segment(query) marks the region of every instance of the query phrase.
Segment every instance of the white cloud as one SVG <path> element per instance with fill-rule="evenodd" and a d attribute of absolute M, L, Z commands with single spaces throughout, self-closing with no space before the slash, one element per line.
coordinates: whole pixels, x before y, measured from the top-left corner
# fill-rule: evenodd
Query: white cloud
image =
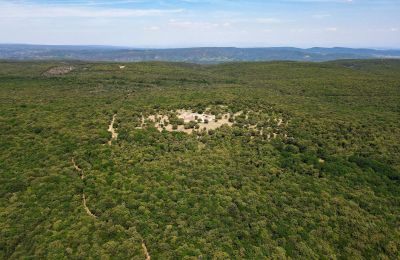
<path fill-rule="evenodd" d="M 107 18 L 130 17 L 159 16 L 167 14 L 180 13 L 184 11 L 183 9 L 132 9 L 101 8 L 97 7 L 67 6 L 69 5 L 33 5 L 5 3 L 0 3 L 0 18 L 50 18 L 71 17 L 94 18 Z"/>
<path fill-rule="evenodd" d="M 307 3 L 351 3 L 356 2 L 353 0 L 285 0 L 286 2 L 290 2 Z"/>
<path fill-rule="evenodd" d="M 325 31 L 331 32 L 335 32 L 339 30 L 335 27 L 327 27 L 329 28 L 325 28 Z"/>
<path fill-rule="evenodd" d="M 268 24 L 277 24 L 282 23 L 282 20 L 274 18 L 258 18 L 255 20 L 259 23 Z"/>
<path fill-rule="evenodd" d="M 400 30 L 397 15 L 399 7 L 396 3 L 400 0 L 365 0 L 365 6 L 362 0 L 275 0 L 271 1 L 251 0 L 176 0 L 172 1 L 160 0 L 0 0 L 0 42 L 38 43 L 55 44 L 89 44 L 120 45 L 146 47 L 153 46 L 163 47 L 192 46 L 275 46 L 289 45 L 310 47 L 319 46 L 392 47 L 400 44 L 398 34 Z M 366 7 L 376 7 L 376 11 L 372 13 Z M 278 5 L 283 9 L 274 9 Z M 367 22 L 364 17 L 370 18 Z"/>
<path fill-rule="evenodd" d="M 322 19 L 327 18 L 332 16 L 329 14 L 316 14 L 311 17 L 317 19 Z"/>
<path fill-rule="evenodd" d="M 230 27 L 231 25 L 231 23 L 227 22 L 217 23 L 207 22 L 191 21 L 187 21 L 171 19 L 168 24 L 169 26 L 174 27 L 190 29 L 209 29 L 226 27 Z"/>

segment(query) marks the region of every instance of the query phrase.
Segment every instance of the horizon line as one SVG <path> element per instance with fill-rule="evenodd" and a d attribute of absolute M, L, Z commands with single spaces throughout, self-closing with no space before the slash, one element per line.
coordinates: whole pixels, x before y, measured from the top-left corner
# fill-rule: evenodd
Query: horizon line
<path fill-rule="evenodd" d="M 118 48 L 141 49 L 155 50 L 176 49 L 188 49 L 211 48 L 233 48 L 240 49 L 275 48 L 291 48 L 307 50 L 307 49 L 320 48 L 333 49 L 337 48 L 352 49 L 361 49 L 384 50 L 400 50 L 400 47 L 362 47 L 340 46 L 341 45 L 325 47 L 323 46 L 301 47 L 286 45 L 276 46 L 278 45 L 270 46 L 255 45 L 253 46 L 239 46 L 231 45 L 233 46 L 225 45 L 227 46 L 208 45 L 200 46 L 202 45 L 180 46 L 130 46 L 118 45 L 96 44 L 58 44 L 36 43 L 1 43 L 0 41 L 0 45 L 14 45 L 37 46 L 64 47 L 101 47 Z"/>

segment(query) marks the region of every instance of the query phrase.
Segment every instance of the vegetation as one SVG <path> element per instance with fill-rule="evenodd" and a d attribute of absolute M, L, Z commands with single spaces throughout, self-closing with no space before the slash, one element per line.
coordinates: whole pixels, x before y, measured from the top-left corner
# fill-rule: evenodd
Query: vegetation
<path fill-rule="evenodd" d="M 283 60 L 302 61 L 329 61 L 341 59 L 353 59 L 400 58 L 400 50 L 396 49 L 388 50 L 366 49 L 340 48 L 342 47 L 328 48 L 311 48 L 305 49 L 289 47 L 249 48 L 217 47 L 188 48 L 166 49 L 138 49 L 126 47 L 98 46 L 64 46 L 13 44 L 0 44 L 0 59 L 23 60 L 69 60 L 134 62 L 143 61 L 159 61 L 182 62 L 190 62 L 202 64 L 210 64 L 228 62 L 246 62 Z"/>
<path fill-rule="evenodd" d="M 130 63 L 122 70 L 117 63 L 0 62 L 0 259 L 36 258 L 61 259 L 103 258 L 122 259 L 145 259 L 143 243 L 153 259 L 329 259 L 395 259 L 400 257 L 400 69 L 400 61 L 390 60 L 352 61 L 320 63 L 279 62 L 263 63 L 237 63 L 208 66 L 178 63 Z M 239 116 L 235 124 L 201 134 L 161 131 L 151 125 L 140 128 L 142 117 L 184 109 L 201 112 L 211 106 L 217 115 L 221 105 L 232 113 L 245 111 L 249 116 Z M 73 66 L 73 70 L 65 74 L 49 75 L 49 70 L 60 66 Z M 268 119 L 280 117 L 288 125 L 274 129 Z M 108 128 L 115 113 L 116 118 L 113 126 L 118 133 L 118 139 L 112 139 Z M 184 123 L 180 118 L 171 117 L 170 123 L 176 127 Z M 270 132 L 257 132 L 248 125 L 256 125 L 257 130 L 270 125 Z M 82 193 L 86 204 L 93 216 L 84 209 Z"/>

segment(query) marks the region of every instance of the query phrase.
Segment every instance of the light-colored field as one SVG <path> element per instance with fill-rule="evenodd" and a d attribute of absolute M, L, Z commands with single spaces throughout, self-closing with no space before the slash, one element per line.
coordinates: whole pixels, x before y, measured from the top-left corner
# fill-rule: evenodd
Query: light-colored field
<path fill-rule="evenodd" d="M 54 76 L 58 76 L 67 74 L 71 72 L 75 69 L 73 66 L 57 66 L 59 67 L 55 67 L 51 68 L 45 72 L 44 71 L 43 76 L 49 77 Z"/>
<path fill-rule="evenodd" d="M 182 120 L 183 124 L 178 125 L 174 125 L 170 123 L 170 117 L 167 115 L 163 115 L 159 114 L 155 115 L 151 115 L 147 117 L 147 120 L 153 123 L 156 128 L 160 131 L 164 130 L 172 132 L 174 131 L 179 132 L 184 132 L 190 134 L 194 131 L 205 131 L 214 130 L 224 125 L 233 126 L 233 120 L 228 119 L 232 116 L 228 113 L 220 115 L 220 119 L 217 119 L 217 116 L 212 114 L 207 111 L 203 113 L 199 113 L 188 110 L 180 109 L 175 112 L 176 117 Z M 145 118 L 142 118 L 142 125 L 140 128 L 144 127 L 145 122 Z M 192 124 L 193 127 L 189 127 L 188 124 Z"/>
<path fill-rule="evenodd" d="M 231 127 L 240 120 L 249 120 L 250 114 L 255 112 L 246 112 L 242 111 L 232 113 L 227 111 L 216 114 L 211 113 L 211 109 L 207 108 L 203 113 L 196 112 L 192 110 L 180 109 L 174 111 L 170 111 L 147 116 L 142 116 L 141 125 L 136 128 L 141 129 L 148 126 L 154 126 L 160 131 L 165 130 L 171 132 L 183 132 L 188 134 L 192 134 L 195 132 L 206 132 L 217 129 L 225 125 L 226 126 Z M 267 121 L 272 126 L 260 126 L 257 124 L 249 124 L 251 123 L 242 124 L 242 127 L 246 128 L 260 135 L 264 135 L 268 139 L 277 138 L 279 134 L 272 129 L 280 128 L 284 128 L 286 124 L 282 118 L 270 117 Z M 256 112 L 259 116 L 261 112 Z M 286 133 L 282 136 L 286 137 Z"/>

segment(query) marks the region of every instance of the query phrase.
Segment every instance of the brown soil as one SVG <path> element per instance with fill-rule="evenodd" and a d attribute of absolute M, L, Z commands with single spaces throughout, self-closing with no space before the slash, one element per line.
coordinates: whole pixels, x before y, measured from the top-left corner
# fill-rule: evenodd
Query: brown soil
<path fill-rule="evenodd" d="M 87 214 L 92 217 L 95 218 L 97 218 L 97 216 L 93 214 L 87 206 L 86 202 L 86 198 L 84 193 L 82 193 L 83 205 Z"/>
<path fill-rule="evenodd" d="M 230 114 L 223 114 L 221 119 L 217 120 L 215 115 L 213 115 L 206 113 L 201 114 L 193 112 L 190 110 L 176 110 L 177 117 L 183 119 L 184 123 L 188 123 L 191 121 L 197 121 L 197 119 L 201 119 L 201 122 L 198 122 L 199 128 L 198 130 L 203 130 L 207 131 L 216 129 L 224 125 L 232 126 L 234 123 L 229 122 Z M 161 126 L 164 122 L 168 122 L 169 120 L 168 116 L 162 115 L 150 115 L 147 119 L 155 123 L 155 127 L 160 131 L 164 130 Z M 184 132 L 189 134 L 193 133 L 194 129 L 185 129 L 184 125 L 179 125 L 177 129 L 173 129 L 171 124 L 166 124 L 165 129 L 171 132 Z M 144 117 L 142 120 L 142 126 L 143 128 Z M 206 119 L 209 123 L 203 123 Z"/>
<path fill-rule="evenodd" d="M 109 146 L 110 145 L 112 144 L 112 140 L 113 140 L 117 139 L 118 135 L 118 134 L 115 129 L 114 126 L 116 115 L 117 114 L 114 114 L 111 122 L 108 129 L 108 133 L 109 131 L 112 135 L 111 139 L 108 142 Z"/>
<path fill-rule="evenodd" d="M 146 257 L 146 260 L 151 260 L 151 258 L 147 249 L 146 245 L 144 241 L 142 241 L 142 246 L 144 253 Z"/>
<path fill-rule="evenodd" d="M 195 132 L 214 130 L 219 128 L 223 126 L 223 125 L 232 126 L 238 116 L 244 115 L 248 120 L 249 116 L 245 111 L 240 111 L 233 114 L 229 113 L 220 114 L 220 119 L 216 119 L 216 116 L 209 113 L 210 109 L 206 109 L 205 113 L 197 113 L 190 110 L 180 109 L 175 111 L 171 111 L 186 124 L 192 121 L 196 121 L 199 129 L 185 129 L 184 125 L 178 125 L 177 129 L 173 129 L 173 125 L 169 123 L 169 116 L 161 114 L 151 115 L 146 117 L 142 116 L 141 122 L 141 126 L 135 128 L 138 129 L 142 129 L 148 125 L 149 123 L 154 125 L 160 132 L 164 130 L 171 132 L 183 132 L 188 134 L 192 134 Z M 285 127 L 288 123 L 281 118 L 271 118 L 267 121 L 275 123 L 277 127 Z M 272 127 L 258 129 L 256 125 L 247 125 L 246 127 L 251 130 L 258 132 L 258 134 L 262 135 Z M 268 140 L 277 138 L 279 134 L 275 133 L 267 133 L 266 137 Z M 282 137 L 287 138 L 286 133 Z M 209 123 L 204 123 L 205 119 Z"/>

